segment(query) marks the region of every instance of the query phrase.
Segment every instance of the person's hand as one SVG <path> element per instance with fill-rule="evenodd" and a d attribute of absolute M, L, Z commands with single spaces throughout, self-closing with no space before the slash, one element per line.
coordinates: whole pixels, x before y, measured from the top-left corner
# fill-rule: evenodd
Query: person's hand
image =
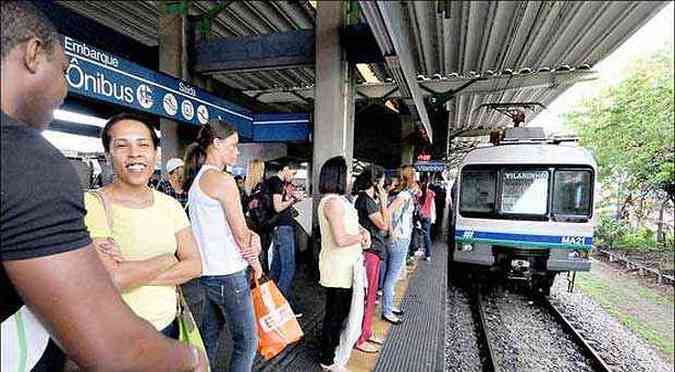
<path fill-rule="evenodd" d="M 252 266 L 253 270 L 253 274 L 255 277 L 255 279 L 260 280 L 263 274 L 263 271 L 261 265 L 259 261 L 255 261 L 257 262 Z"/>
<path fill-rule="evenodd" d="M 93 238 L 93 244 L 97 252 L 101 255 L 107 256 L 109 258 L 118 263 L 124 261 L 122 256 L 121 251 L 114 239 L 110 238 Z"/>
<path fill-rule="evenodd" d="M 361 239 L 360 243 L 363 249 L 367 249 L 370 248 L 371 243 L 371 239 L 370 234 L 367 230 L 363 229 L 360 230 Z"/>
<path fill-rule="evenodd" d="M 387 206 L 388 199 L 388 195 L 385 189 L 381 188 L 378 188 L 378 197 L 381 205 L 385 207 Z"/>
<path fill-rule="evenodd" d="M 193 349 L 193 353 L 194 353 L 197 360 L 197 362 L 196 367 L 192 370 L 195 372 L 208 372 L 209 370 L 209 364 L 207 356 L 205 351 L 197 349 L 195 346 L 190 346 L 195 349 Z"/>
<path fill-rule="evenodd" d="M 260 254 L 262 248 L 261 245 L 261 240 L 260 236 L 256 233 L 255 232 L 251 232 L 251 236 L 250 245 L 251 249 L 254 251 L 256 256 Z"/>

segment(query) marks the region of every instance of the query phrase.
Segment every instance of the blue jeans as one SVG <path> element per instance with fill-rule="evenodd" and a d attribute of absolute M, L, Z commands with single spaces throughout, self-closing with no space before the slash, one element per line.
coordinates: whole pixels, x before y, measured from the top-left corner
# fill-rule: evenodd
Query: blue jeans
<path fill-rule="evenodd" d="M 432 224 L 431 222 L 431 218 L 422 218 L 421 221 L 422 228 L 424 232 L 424 247 L 425 257 L 431 257 L 432 242 L 431 239 L 431 228 Z"/>
<path fill-rule="evenodd" d="M 410 244 L 410 238 L 406 239 L 397 239 L 387 244 L 388 254 L 383 293 L 383 316 L 393 316 L 395 288 L 396 283 L 400 275 L 401 269 L 405 267 L 405 262 L 409 244 Z"/>
<path fill-rule="evenodd" d="M 274 243 L 273 258 L 270 272 L 270 276 L 277 285 L 279 289 L 289 303 L 291 303 L 292 287 L 292 283 L 295 271 L 295 244 L 294 227 L 282 225 L 275 228 L 273 234 Z"/>
<path fill-rule="evenodd" d="M 218 337 L 225 325 L 226 318 L 232 336 L 233 348 L 228 371 L 237 372 L 251 372 L 256 354 L 257 346 L 256 324 L 247 272 L 245 270 L 224 276 L 205 276 L 200 279 L 206 290 L 206 305 L 204 309 L 203 323 L 200 329 L 212 369 L 215 370 L 218 350 Z"/>
<path fill-rule="evenodd" d="M 178 321 L 175 319 L 172 323 L 160 331 L 164 336 L 177 340 L 178 340 L 179 336 L 179 328 Z"/>

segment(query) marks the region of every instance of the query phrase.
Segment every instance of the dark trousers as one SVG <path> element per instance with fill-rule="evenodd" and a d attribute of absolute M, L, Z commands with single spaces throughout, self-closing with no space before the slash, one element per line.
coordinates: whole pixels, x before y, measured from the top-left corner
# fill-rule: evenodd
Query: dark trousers
<path fill-rule="evenodd" d="M 431 235 L 431 226 L 432 228 L 431 218 L 425 217 L 421 219 L 422 228 L 424 233 L 424 247 L 425 257 L 431 257 L 432 244 Z"/>
<path fill-rule="evenodd" d="M 38 362 L 31 371 L 34 372 L 56 372 L 63 371 L 65 367 L 67 359 L 65 354 L 56 343 L 51 337 L 45 351 Z"/>
<path fill-rule="evenodd" d="M 352 292 L 352 288 L 337 288 L 325 287 L 326 293 L 326 297 L 325 316 L 323 324 L 323 328 L 321 337 L 320 358 L 319 363 L 326 365 L 332 365 L 334 361 L 336 347 L 339 345 L 340 334 L 343 328 L 349 313 L 351 304 Z"/>

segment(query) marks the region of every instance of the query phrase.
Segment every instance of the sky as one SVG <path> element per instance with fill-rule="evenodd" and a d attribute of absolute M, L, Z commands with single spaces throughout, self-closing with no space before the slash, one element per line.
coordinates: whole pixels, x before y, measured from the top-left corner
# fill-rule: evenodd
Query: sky
<path fill-rule="evenodd" d="M 578 83 L 564 93 L 549 105 L 547 109 L 538 114 L 527 126 L 532 127 L 543 127 L 547 134 L 573 134 L 572 130 L 563 125 L 562 114 L 573 111 L 583 99 L 598 95 L 603 88 L 620 83 L 627 74 L 632 61 L 641 56 L 647 56 L 667 46 L 672 46 L 675 31 L 674 8 L 674 2 L 670 3 L 610 55 L 591 68 L 599 73 L 598 79 L 593 81 Z"/>
<path fill-rule="evenodd" d="M 673 45 L 673 36 L 675 32 L 674 5 L 671 1 L 667 6 L 632 36 L 621 46 L 606 58 L 591 68 L 599 73 L 597 81 L 578 83 L 568 90 L 549 105 L 548 109 L 544 110 L 526 125 L 533 127 L 543 127 L 548 134 L 567 134 L 572 133 L 570 129 L 564 127 L 562 120 L 562 115 L 575 109 L 580 101 L 585 98 L 597 95 L 603 87 L 619 83 L 626 74 L 627 68 L 634 59 L 641 56 L 647 56 L 668 45 Z M 45 131 L 44 136 L 57 147 L 63 150 L 72 150 L 84 152 L 102 152 L 103 150 L 100 139 L 73 135 L 54 131 Z"/>

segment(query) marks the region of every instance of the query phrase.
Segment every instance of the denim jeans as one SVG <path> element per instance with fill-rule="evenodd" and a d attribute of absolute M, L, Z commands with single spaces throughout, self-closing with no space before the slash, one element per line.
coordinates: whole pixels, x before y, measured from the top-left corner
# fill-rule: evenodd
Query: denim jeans
<path fill-rule="evenodd" d="M 282 293 L 289 303 L 291 303 L 292 287 L 292 283 L 295 271 L 295 242 L 294 227 L 282 225 L 275 228 L 273 234 L 274 243 L 273 258 L 271 267 L 270 276 L 275 282 Z"/>
<path fill-rule="evenodd" d="M 425 257 L 431 257 L 432 242 L 431 239 L 431 228 L 432 224 L 431 222 L 431 218 L 422 218 L 421 221 L 422 228 L 424 232 L 424 247 Z"/>
<path fill-rule="evenodd" d="M 388 243 L 387 245 L 388 255 L 383 292 L 383 316 L 391 316 L 393 315 L 395 288 L 396 283 L 400 275 L 401 269 L 405 267 L 406 256 L 410 242 L 410 238 L 406 239 L 398 239 Z"/>
<path fill-rule="evenodd" d="M 215 370 L 218 350 L 218 336 L 224 327 L 226 319 L 232 336 L 233 348 L 228 371 L 237 372 L 251 372 L 256 354 L 257 346 L 256 324 L 247 272 L 244 270 L 230 275 L 218 276 L 205 276 L 200 279 L 205 288 L 207 297 L 202 326 L 200 329 L 212 369 Z"/>
<path fill-rule="evenodd" d="M 178 340 L 179 336 L 179 328 L 178 321 L 174 320 L 172 323 L 160 331 L 164 336 L 177 340 Z"/>

